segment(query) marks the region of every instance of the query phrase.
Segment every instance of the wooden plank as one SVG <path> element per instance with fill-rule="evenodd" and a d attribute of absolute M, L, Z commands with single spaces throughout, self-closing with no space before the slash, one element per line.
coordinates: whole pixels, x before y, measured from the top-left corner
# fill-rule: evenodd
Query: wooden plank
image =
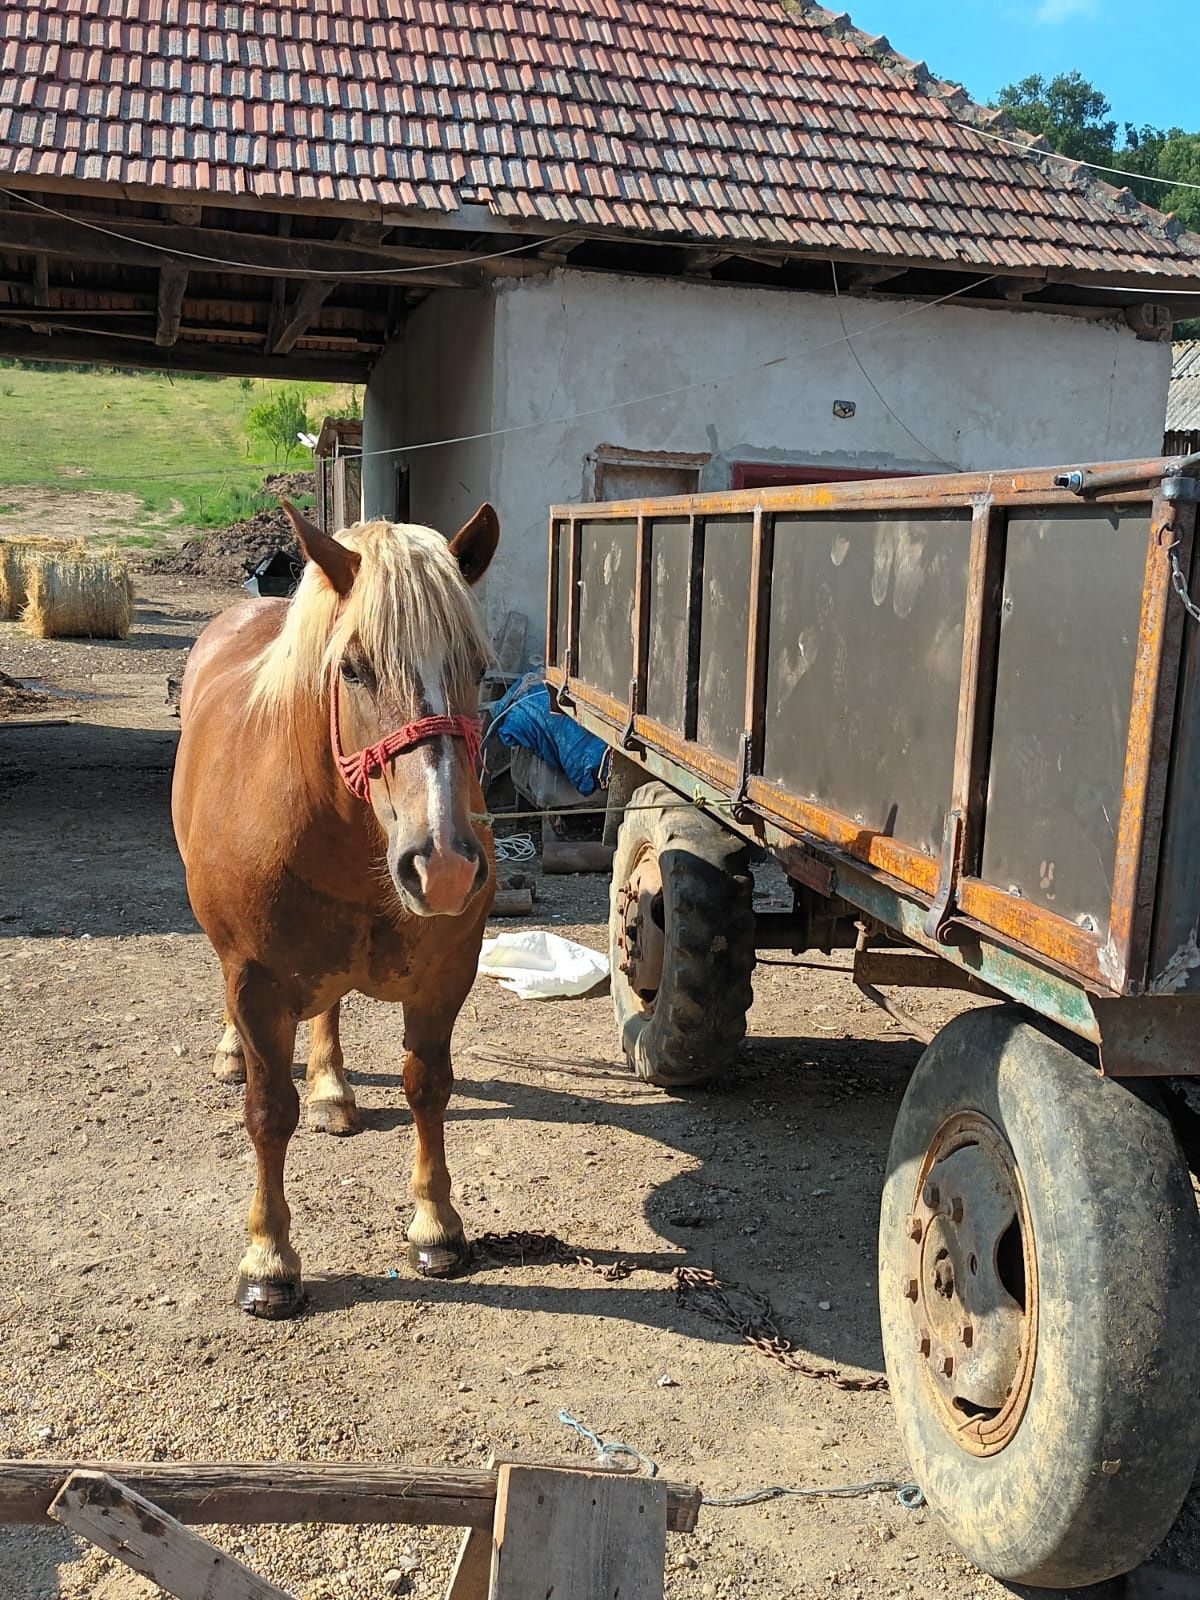
<path fill-rule="evenodd" d="M 445 1600 L 488 1600 L 492 1555 L 492 1536 L 489 1530 L 472 1528 L 465 1532 L 446 1593 Z"/>
<path fill-rule="evenodd" d="M 159 275 L 155 344 L 160 347 L 170 347 L 178 340 L 182 315 L 183 301 L 189 275 L 184 267 L 169 265 L 163 267 Z"/>
<path fill-rule="evenodd" d="M 106 1474 L 83 1471 L 72 1473 L 51 1507 L 51 1517 L 74 1533 L 90 1541 L 179 1600 L 294 1600 L 289 1594 L 189 1530 L 152 1503 Z"/>
<path fill-rule="evenodd" d="M 497 889 L 489 914 L 490 918 L 505 917 L 515 917 L 531 915 L 533 910 L 533 897 L 530 888 Z"/>
<path fill-rule="evenodd" d="M 182 340 L 167 352 L 155 346 L 149 329 L 144 343 L 94 334 L 81 329 L 44 335 L 19 328 L 0 325 L 0 356 L 55 362 L 94 363 L 178 371 L 270 377 L 293 381 L 306 379 L 363 383 L 368 376 L 376 353 L 363 350 L 300 351 L 278 357 L 238 345 Z"/>
<path fill-rule="evenodd" d="M 76 1470 L 106 1473 L 157 1504 L 184 1523 L 386 1523 L 491 1528 L 498 1486 L 496 1469 L 412 1467 L 335 1462 L 199 1463 L 0 1460 L 0 1524 L 35 1524 L 46 1520 L 51 1504 L 66 1478 Z M 668 1524 L 673 1531 L 691 1531 L 695 1526 L 701 1500 L 698 1488 L 668 1483 Z"/>
<path fill-rule="evenodd" d="M 225 270 L 254 276 L 283 274 L 298 279 L 343 274 L 367 281 L 403 269 L 405 286 L 483 288 L 493 276 L 478 265 L 456 264 L 455 255 L 470 261 L 467 253 L 357 242 L 290 238 L 272 234 L 180 226 L 115 215 L 109 224 L 89 215 L 89 227 L 78 222 L 8 210 L 0 218 L 0 249 L 157 268 L 170 261 L 170 252 L 219 259 Z M 518 270 L 505 275 L 545 275 L 549 265 L 511 256 Z M 223 270 L 216 261 L 196 264 L 208 272 Z"/>
<path fill-rule="evenodd" d="M 657 1480 L 606 1471 L 565 1472 L 531 1466 L 500 1465 L 493 1549 L 490 1600 L 523 1600 L 550 1595 L 566 1600 L 663 1600 L 667 1521 L 667 1487 Z"/>

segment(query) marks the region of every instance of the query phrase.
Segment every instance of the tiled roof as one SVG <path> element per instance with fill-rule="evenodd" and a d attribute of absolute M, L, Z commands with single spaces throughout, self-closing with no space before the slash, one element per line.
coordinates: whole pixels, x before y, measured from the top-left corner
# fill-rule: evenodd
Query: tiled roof
<path fill-rule="evenodd" d="M 342 0 L 21 0 L 0 6 L 0 175 L 223 196 L 444 212 L 474 203 L 511 222 L 577 223 L 728 245 L 847 251 L 891 259 L 1076 274 L 1161 274 L 1166 281 L 1200 280 L 1200 241 L 1066 162 L 1010 151 L 963 121 L 1004 127 L 957 90 L 804 0 Z"/>
<path fill-rule="evenodd" d="M 1188 432 L 1200 430 L 1200 340 L 1180 341 L 1173 345 L 1173 358 L 1171 378 L 1168 390 L 1166 428 L 1168 432 Z"/>

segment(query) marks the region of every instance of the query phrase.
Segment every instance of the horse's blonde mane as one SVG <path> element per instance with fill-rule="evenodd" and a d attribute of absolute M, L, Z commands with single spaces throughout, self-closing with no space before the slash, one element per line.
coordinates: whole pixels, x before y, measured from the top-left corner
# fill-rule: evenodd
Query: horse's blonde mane
<path fill-rule="evenodd" d="M 432 528 L 376 521 L 355 524 L 335 535 L 339 542 L 360 554 L 360 568 L 344 603 L 319 567 L 308 562 L 281 629 L 252 664 L 251 704 L 269 716 L 285 715 L 304 697 L 323 698 L 331 675 L 352 642 L 372 667 L 381 698 L 394 701 L 411 692 L 413 677 L 423 663 L 438 662 L 445 690 L 453 703 L 473 703 L 477 677 L 491 655 L 479 611 L 446 540 Z"/>

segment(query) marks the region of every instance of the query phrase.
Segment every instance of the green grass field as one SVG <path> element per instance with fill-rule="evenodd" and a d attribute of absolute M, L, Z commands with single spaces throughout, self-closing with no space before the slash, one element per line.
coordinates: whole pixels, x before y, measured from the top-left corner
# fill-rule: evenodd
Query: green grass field
<path fill-rule="evenodd" d="M 6 486 L 34 486 L 59 491 L 90 490 L 136 496 L 140 507 L 114 542 L 144 549 L 161 545 L 173 527 L 217 528 L 246 516 L 266 502 L 259 492 L 264 473 L 285 467 L 306 468 L 312 455 L 299 445 L 287 464 L 247 436 L 244 420 L 249 409 L 282 385 L 264 380 L 206 379 L 150 373 L 127 375 L 110 371 L 32 370 L 0 365 L 0 538 L 12 509 Z M 349 387 L 298 382 L 289 386 L 303 395 L 314 432 L 326 414 L 345 414 L 357 398 Z"/>

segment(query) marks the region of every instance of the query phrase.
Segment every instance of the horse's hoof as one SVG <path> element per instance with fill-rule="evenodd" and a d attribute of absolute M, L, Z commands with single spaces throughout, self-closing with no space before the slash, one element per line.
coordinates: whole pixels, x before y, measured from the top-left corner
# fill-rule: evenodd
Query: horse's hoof
<path fill-rule="evenodd" d="M 464 1273 L 470 1262 L 470 1251 L 464 1239 L 431 1244 L 408 1243 L 408 1256 L 410 1264 L 420 1276 L 430 1278 L 450 1278 Z"/>
<path fill-rule="evenodd" d="M 245 1059 L 243 1055 L 217 1051 L 214 1057 L 212 1069 L 214 1079 L 220 1083 L 231 1084 L 244 1084 L 246 1080 L 246 1070 Z"/>
<path fill-rule="evenodd" d="M 300 1280 L 258 1280 L 239 1275 L 235 1297 L 236 1303 L 241 1310 L 254 1317 L 275 1320 L 286 1319 L 296 1314 L 304 1303 L 305 1297 Z"/>
<path fill-rule="evenodd" d="M 356 1133 L 360 1125 L 356 1103 L 327 1099 L 306 1102 L 305 1120 L 308 1130 L 339 1136 L 346 1136 Z"/>

